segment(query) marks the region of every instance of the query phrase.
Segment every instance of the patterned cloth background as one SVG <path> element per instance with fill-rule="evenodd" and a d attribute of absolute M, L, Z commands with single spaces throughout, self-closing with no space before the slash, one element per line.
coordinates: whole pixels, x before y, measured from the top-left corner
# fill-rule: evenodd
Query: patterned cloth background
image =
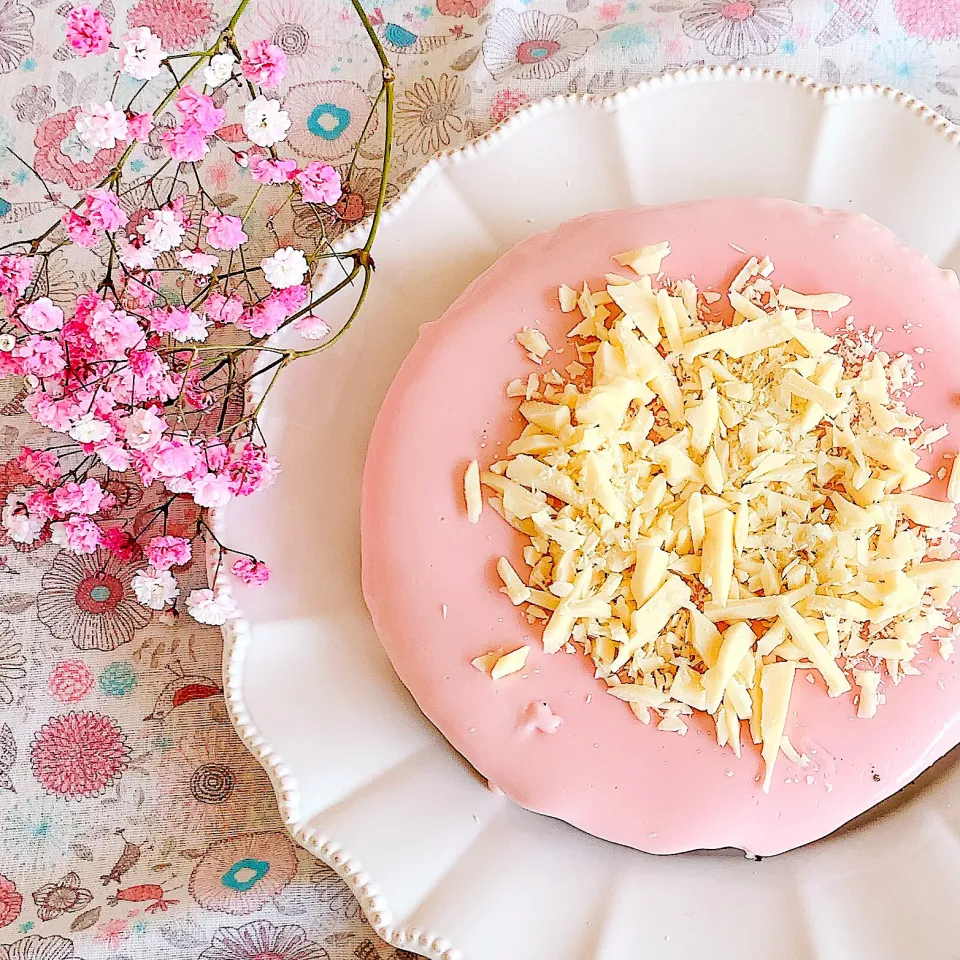
<path fill-rule="evenodd" d="M 104 576 L 92 576 L 101 559 L 76 557 L 48 547 L 23 551 L 0 539 L 0 960 L 166 960 L 393 960 L 400 954 L 374 937 L 349 893 L 333 873 L 297 849 L 281 830 L 267 778 L 245 752 L 227 722 L 220 692 L 220 634 L 191 622 L 161 623 L 131 599 L 130 568 L 108 561 Z M 906 89 L 960 120 L 960 4 L 955 0 L 603 0 L 385 0 L 370 12 L 399 72 L 394 185 L 401 188 L 433 152 L 478 136 L 524 104 L 553 93 L 609 93 L 664 69 L 703 63 L 768 65 L 834 82 L 877 81 Z M 35 164 L 64 195 L 100 176 L 70 137 L 69 107 L 81 100 L 106 99 L 112 79 L 105 58 L 80 62 L 62 44 L 65 11 L 55 0 L 0 0 L 0 238 L 29 234 L 52 214 L 33 177 L 12 151 Z M 356 146 L 377 80 L 375 59 L 346 0 L 254 0 L 240 28 L 240 40 L 270 36 L 290 58 L 287 105 L 294 120 L 289 144 L 303 156 L 342 165 Z M 224 22 L 228 0 L 101 0 L 115 27 L 149 26 L 170 50 L 196 47 Z M 325 226 L 335 236 L 366 213 L 377 185 L 378 136 L 370 130 L 347 195 Z M 12 458 L 32 429 L 12 388 L 0 387 L 0 498 L 23 480 Z M 228 192 L 235 169 L 228 161 L 207 166 L 217 188 Z M 56 281 L 68 291 L 83 278 L 66 270 Z M 132 507 L 140 495 L 133 486 L 123 494 Z M 294 230 L 313 228 L 307 217 Z"/>

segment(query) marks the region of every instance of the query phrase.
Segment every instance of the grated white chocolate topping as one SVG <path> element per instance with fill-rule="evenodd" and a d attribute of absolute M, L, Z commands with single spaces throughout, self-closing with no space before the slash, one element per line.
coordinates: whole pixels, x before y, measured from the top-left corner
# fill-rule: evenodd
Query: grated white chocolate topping
<path fill-rule="evenodd" d="M 606 289 L 559 287 L 560 307 L 580 317 L 570 332 L 579 361 L 508 387 L 527 425 L 504 458 L 478 477 L 493 493 L 489 505 L 530 540 L 522 553 L 530 570 L 525 581 L 504 557 L 496 565 L 506 595 L 544 625 L 544 652 L 582 650 L 594 663 L 596 676 L 645 723 L 683 735 L 694 712 L 711 714 L 719 743 L 740 756 L 743 730 L 765 759 L 764 791 L 769 791 L 779 751 L 793 750 L 785 733 L 796 672 L 818 673 L 832 698 L 857 688 L 857 717 L 871 718 L 884 701 L 882 685 L 919 672 L 913 664 L 923 637 L 952 627 L 945 608 L 960 586 L 960 564 L 950 531 L 960 493 L 960 467 L 953 461 L 946 502 L 913 492 L 930 481 L 917 453 L 946 439 L 946 427 L 923 428 L 896 395 L 915 378 L 909 357 L 855 355 L 815 327 L 813 312 L 844 309 L 851 301 L 843 293 L 801 293 L 775 284 L 770 258 L 749 257 L 724 295 L 734 312 L 732 325 L 710 316 L 720 294 L 698 291 L 692 279 L 655 278 L 671 249 L 665 241 L 613 257 L 640 279 L 608 273 Z M 523 668 L 529 647 L 502 656 L 479 657 L 473 664 L 496 679 Z M 541 365 L 551 346 L 538 331 L 525 327 L 516 340 Z M 480 515 L 469 475 L 466 491 L 469 516 Z M 949 657 L 953 645 L 944 635 L 940 654 Z"/>

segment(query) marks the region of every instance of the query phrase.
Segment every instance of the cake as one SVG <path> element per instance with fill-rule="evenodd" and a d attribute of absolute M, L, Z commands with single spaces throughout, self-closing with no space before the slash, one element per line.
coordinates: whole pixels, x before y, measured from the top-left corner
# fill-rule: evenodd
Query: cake
<path fill-rule="evenodd" d="M 635 274 L 610 258 L 623 251 L 666 242 L 670 254 L 654 265 L 672 279 L 690 278 L 720 316 L 728 291 L 752 253 L 773 261 L 777 283 L 793 291 L 842 293 L 850 304 L 815 316 L 819 331 L 844 334 L 848 345 L 910 356 L 918 381 L 906 406 L 938 430 L 935 444 L 916 443 L 919 469 L 932 476 L 916 493 L 944 502 L 960 423 L 960 284 L 865 215 L 822 210 L 776 199 L 725 199 L 591 214 L 519 243 L 472 284 L 439 320 L 425 324 L 384 400 L 368 450 L 362 498 L 362 579 L 366 603 L 394 668 L 425 714 L 489 784 L 530 810 L 556 817 L 597 836 L 657 854 L 732 846 L 760 856 L 778 853 L 823 837 L 899 790 L 960 740 L 960 680 L 944 630 L 920 644 L 902 683 L 830 689 L 805 660 L 793 685 L 783 732 L 788 738 L 774 770 L 746 735 L 741 756 L 718 743 L 716 724 L 707 714 L 683 715 L 669 732 L 639 721 L 608 688 L 611 683 L 570 642 L 552 656 L 543 649 L 543 621 L 506 597 L 515 570 L 522 591 L 530 572 L 523 555 L 529 541 L 487 506 L 464 503 L 464 479 L 477 459 L 482 470 L 503 459 L 527 423 L 505 385 L 565 368 L 582 358 L 568 334 L 581 315 L 557 300 L 587 279 L 591 291 L 603 290 L 607 273 Z"/>

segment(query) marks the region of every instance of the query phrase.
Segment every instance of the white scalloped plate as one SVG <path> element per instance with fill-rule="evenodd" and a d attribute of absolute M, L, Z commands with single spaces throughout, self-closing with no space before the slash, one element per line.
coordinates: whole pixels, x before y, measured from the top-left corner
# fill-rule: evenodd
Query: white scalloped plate
<path fill-rule="evenodd" d="M 591 210 L 723 195 L 769 195 L 866 212 L 945 267 L 960 264 L 960 154 L 957 131 L 923 104 L 885 87 L 827 88 L 780 73 L 704 69 L 658 78 L 607 99 L 559 98 L 538 102 L 477 143 L 429 163 L 386 215 L 375 250 L 378 271 L 361 318 L 336 348 L 288 370 L 263 409 L 262 426 L 285 471 L 271 491 L 232 506 L 215 519 L 224 537 L 264 558 L 276 571 L 269 587 L 258 592 L 233 586 L 246 618 L 225 629 L 225 687 L 230 714 L 243 740 L 273 778 L 283 819 L 294 838 L 346 878 L 381 937 L 435 960 L 664 960 L 708 953 L 715 960 L 903 960 L 957 960 L 960 912 L 949 906 L 960 892 L 960 773 L 950 757 L 903 794 L 823 842 L 760 863 L 726 851 L 656 858 L 603 842 L 494 796 L 419 712 L 389 666 L 362 602 L 359 574 L 359 491 L 365 448 L 378 406 L 420 323 L 437 317 L 471 280 L 518 240 Z"/>

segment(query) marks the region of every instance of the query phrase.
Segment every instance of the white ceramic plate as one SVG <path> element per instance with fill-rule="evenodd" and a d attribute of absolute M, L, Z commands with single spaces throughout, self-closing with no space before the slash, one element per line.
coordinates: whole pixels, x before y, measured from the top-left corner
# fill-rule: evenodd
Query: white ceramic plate
<path fill-rule="evenodd" d="M 473 278 L 518 240 L 591 210 L 726 195 L 769 195 L 867 212 L 945 267 L 960 263 L 960 153 L 957 130 L 918 101 L 885 88 L 829 88 L 770 72 L 703 69 L 654 80 L 605 100 L 558 98 L 537 103 L 476 144 L 430 163 L 385 217 L 375 251 L 378 271 L 361 318 L 336 349 L 289 369 L 265 406 L 261 425 L 285 471 L 271 491 L 233 505 L 216 519 L 225 538 L 264 558 L 276 572 L 267 590 L 234 589 L 246 617 L 226 630 L 225 683 L 229 708 L 241 737 L 271 775 L 284 821 L 296 840 L 345 876 L 380 936 L 402 947 L 442 960 L 662 960 L 708 954 L 715 960 L 903 960 L 957 960 L 960 912 L 950 906 L 960 888 L 960 773 L 949 757 L 911 789 L 827 840 L 760 863 L 729 851 L 656 858 L 604 842 L 494 796 L 421 714 L 395 676 L 373 630 L 360 592 L 359 491 L 366 444 L 379 404 L 420 323 L 436 318 Z"/>

